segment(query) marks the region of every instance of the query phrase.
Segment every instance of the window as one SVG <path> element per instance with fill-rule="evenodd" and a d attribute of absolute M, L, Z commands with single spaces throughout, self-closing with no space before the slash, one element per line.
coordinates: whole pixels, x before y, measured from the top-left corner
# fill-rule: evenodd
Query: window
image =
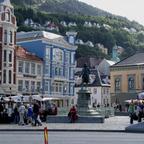
<path fill-rule="evenodd" d="M 25 62 L 25 73 L 29 74 L 30 64 L 29 62 Z"/>
<path fill-rule="evenodd" d="M 35 92 L 35 82 L 33 81 L 31 81 L 31 92 Z"/>
<path fill-rule="evenodd" d="M 63 61 L 63 51 L 61 49 L 55 48 L 57 49 L 53 49 L 53 61 L 55 61 L 59 63 L 62 63 Z"/>
<path fill-rule="evenodd" d="M 144 76 L 142 79 L 142 90 L 144 90 Z"/>
<path fill-rule="evenodd" d="M 74 93 L 74 86 L 71 82 L 70 87 L 70 94 L 73 95 Z"/>
<path fill-rule="evenodd" d="M 19 73 L 23 73 L 23 63 L 24 62 L 20 61 L 18 63 L 18 71 Z"/>
<path fill-rule="evenodd" d="M 23 82 L 24 81 L 20 80 L 18 82 L 18 91 L 22 92 L 23 88 Z"/>
<path fill-rule="evenodd" d="M 4 33 L 4 43 L 7 44 L 7 39 L 8 41 L 7 37 L 8 38 L 7 30 L 5 30 Z"/>
<path fill-rule="evenodd" d="M 12 62 L 12 51 L 9 51 L 9 62 Z"/>
<path fill-rule="evenodd" d="M 57 83 L 53 83 L 52 86 L 52 92 L 57 93 L 58 93 L 62 94 L 63 92 L 63 84 L 59 82 L 55 82 Z"/>
<path fill-rule="evenodd" d="M 65 55 L 65 62 L 69 64 L 70 58 L 69 60 L 70 55 L 69 57 L 69 52 L 66 52 Z"/>
<path fill-rule="evenodd" d="M 45 74 L 48 75 L 50 74 L 50 65 L 45 65 Z"/>
<path fill-rule="evenodd" d="M 8 51 L 4 50 L 4 62 L 8 61 L 7 60 L 7 52 Z"/>
<path fill-rule="evenodd" d="M 50 48 L 46 48 L 46 60 L 50 60 Z"/>
<path fill-rule="evenodd" d="M 40 75 L 42 74 L 42 69 L 41 65 L 37 65 L 37 74 Z"/>
<path fill-rule="evenodd" d="M 5 14 L 5 20 L 8 22 L 10 22 L 10 11 L 8 9 Z"/>
<path fill-rule="evenodd" d="M 12 73 L 10 69 L 9 71 L 9 84 L 13 83 L 12 82 L 11 79 L 12 81 Z"/>
<path fill-rule="evenodd" d="M 97 88 L 94 88 L 93 93 L 96 94 L 97 94 Z"/>
<path fill-rule="evenodd" d="M 131 77 L 128 77 L 128 90 L 134 90 L 135 88 L 135 81 L 133 76 L 129 76 Z"/>
<path fill-rule="evenodd" d="M 31 74 L 35 74 L 35 63 L 32 63 L 31 66 Z"/>
<path fill-rule="evenodd" d="M 58 76 L 58 67 L 55 67 L 55 75 Z"/>
<path fill-rule="evenodd" d="M 6 70 L 4 70 L 3 73 L 3 82 L 5 85 L 6 81 Z"/>
<path fill-rule="evenodd" d="M 117 91 L 121 89 L 121 83 L 120 78 L 116 78 L 115 81 L 115 90 Z"/>
<path fill-rule="evenodd" d="M 37 82 L 37 91 L 40 92 L 41 92 L 41 82 Z"/>
<path fill-rule="evenodd" d="M 12 45 L 13 41 L 13 33 L 14 32 L 10 31 L 10 42 Z"/>
<path fill-rule="evenodd" d="M 74 68 L 70 68 L 70 78 L 73 79 L 74 79 Z"/>
<path fill-rule="evenodd" d="M 47 80 L 45 80 L 44 87 L 44 91 L 48 92 L 49 90 L 49 81 Z"/>
<path fill-rule="evenodd" d="M 71 55 L 71 64 L 74 64 L 75 62 L 75 52 L 72 52 Z"/>
<path fill-rule="evenodd" d="M 65 76 L 68 80 L 69 78 L 69 67 L 66 67 L 65 70 Z"/>
<path fill-rule="evenodd" d="M 29 81 L 25 81 L 25 89 L 27 93 L 29 90 Z"/>

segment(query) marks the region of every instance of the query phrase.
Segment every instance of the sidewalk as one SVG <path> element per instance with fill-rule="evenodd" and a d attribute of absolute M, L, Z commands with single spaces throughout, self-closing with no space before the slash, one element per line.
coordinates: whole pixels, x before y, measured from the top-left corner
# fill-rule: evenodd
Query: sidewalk
<path fill-rule="evenodd" d="M 105 123 L 72 123 L 63 123 L 65 124 L 60 123 L 54 124 L 56 123 L 43 123 L 43 126 L 39 126 L 35 127 L 30 125 L 21 126 L 13 124 L 4 124 L 0 125 L 0 131 L 43 131 L 44 127 L 48 127 L 49 131 L 94 131 L 117 132 L 124 132 L 126 127 L 128 127 L 130 125 L 129 122 L 129 117 L 127 116 L 114 116 L 116 117 L 112 117 L 105 119 Z"/>

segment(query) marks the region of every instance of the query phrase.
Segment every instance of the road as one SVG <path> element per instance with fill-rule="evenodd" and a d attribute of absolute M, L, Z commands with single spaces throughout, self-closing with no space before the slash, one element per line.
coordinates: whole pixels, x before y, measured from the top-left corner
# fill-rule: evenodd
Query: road
<path fill-rule="evenodd" d="M 49 132 L 49 144 L 89 144 L 144 144 L 144 139 L 143 134 L 129 133 L 121 133 L 99 132 Z M 43 133 L 39 132 L 0 132 L 0 144 L 44 144 L 43 135 Z"/>

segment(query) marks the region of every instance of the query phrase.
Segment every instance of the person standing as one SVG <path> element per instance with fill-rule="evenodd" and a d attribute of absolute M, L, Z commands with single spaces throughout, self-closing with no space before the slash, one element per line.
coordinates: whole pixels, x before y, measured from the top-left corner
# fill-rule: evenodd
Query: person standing
<path fill-rule="evenodd" d="M 134 117 L 133 119 L 135 112 L 135 105 L 132 99 L 131 102 L 130 102 L 128 110 L 130 118 L 130 124 L 134 124 L 133 123 Z"/>
<path fill-rule="evenodd" d="M 26 110 L 24 105 L 23 104 L 22 102 L 19 108 L 19 116 L 20 118 L 19 125 L 25 125 L 24 120 L 25 112 Z"/>
<path fill-rule="evenodd" d="M 38 103 L 34 103 L 33 108 L 33 114 L 34 122 L 34 126 L 37 126 L 37 123 L 39 127 L 40 126 L 42 125 L 41 120 L 40 122 L 38 115 L 39 117 L 40 107 Z"/>
<path fill-rule="evenodd" d="M 18 108 L 19 107 L 15 106 L 14 111 L 14 123 L 17 124 L 18 124 L 19 120 L 19 115 Z"/>
<path fill-rule="evenodd" d="M 27 124 L 31 123 L 32 125 L 32 119 L 33 113 L 33 109 L 31 105 L 28 105 L 27 116 Z"/>

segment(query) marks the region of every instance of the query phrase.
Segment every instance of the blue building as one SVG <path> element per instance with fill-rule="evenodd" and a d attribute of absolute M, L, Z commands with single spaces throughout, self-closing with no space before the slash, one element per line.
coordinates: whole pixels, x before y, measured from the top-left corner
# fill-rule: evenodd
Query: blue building
<path fill-rule="evenodd" d="M 43 59 L 43 79 L 41 88 L 41 92 L 44 97 L 50 97 L 58 100 L 57 102 L 58 106 L 67 106 L 71 103 L 74 96 L 74 86 L 75 82 L 74 80 L 75 60 L 75 52 L 77 48 L 74 44 L 75 40 L 76 33 L 74 32 L 68 32 L 67 35 L 67 41 L 63 36 L 43 31 L 33 31 L 31 32 L 23 32 L 17 33 L 17 45 L 20 45 L 29 51 L 33 53 L 39 57 Z"/>

